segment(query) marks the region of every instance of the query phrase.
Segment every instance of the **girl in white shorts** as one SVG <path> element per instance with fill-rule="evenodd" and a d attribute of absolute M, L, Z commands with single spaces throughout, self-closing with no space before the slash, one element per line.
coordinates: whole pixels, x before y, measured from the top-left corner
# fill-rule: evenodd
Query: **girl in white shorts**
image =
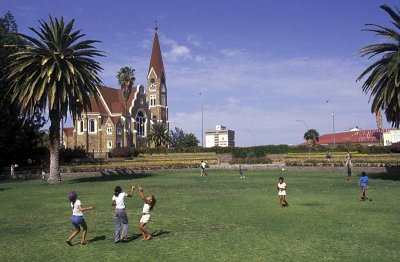
<path fill-rule="evenodd" d="M 285 199 L 287 186 L 284 182 L 283 176 L 279 178 L 279 182 L 277 186 L 278 190 L 278 195 L 280 199 L 280 205 L 282 209 L 283 207 L 283 202 L 285 203 L 285 207 L 287 207 L 289 206 L 288 202 Z"/>
<path fill-rule="evenodd" d="M 145 225 L 150 221 L 150 212 L 153 208 L 156 203 L 156 198 L 152 195 L 146 198 L 144 197 L 143 193 L 143 189 L 139 184 L 138 189 L 139 187 L 139 192 L 141 199 L 145 202 L 142 213 L 143 213 L 142 217 L 140 221 L 140 226 L 139 226 L 143 237 L 140 241 L 148 240 L 151 238 L 151 234 L 145 229 Z"/>

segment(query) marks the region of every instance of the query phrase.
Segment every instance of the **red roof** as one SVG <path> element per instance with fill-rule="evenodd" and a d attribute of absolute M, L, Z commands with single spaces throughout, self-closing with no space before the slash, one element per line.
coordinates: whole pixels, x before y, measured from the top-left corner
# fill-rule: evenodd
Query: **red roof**
<path fill-rule="evenodd" d="M 73 127 L 69 127 L 67 128 L 63 128 L 63 132 L 65 133 L 67 137 L 71 137 L 73 136 L 73 132 L 74 128 Z"/>
<path fill-rule="evenodd" d="M 133 87 L 130 95 L 126 104 L 122 94 L 121 89 L 117 89 L 111 88 L 104 86 L 99 86 L 98 89 L 100 94 L 97 100 L 98 102 L 97 104 L 95 100 L 91 94 L 89 97 L 91 104 L 92 109 L 88 111 L 91 112 L 102 113 L 107 114 L 106 106 L 110 110 L 112 114 L 118 114 L 125 113 L 125 105 L 129 106 L 126 111 L 128 111 L 133 99 L 137 89 L 137 87 Z M 104 105 L 103 101 L 101 97 L 104 99 L 105 105 Z"/>
<path fill-rule="evenodd" d="M 162 58 L 161 51 L 158 38 L 157 31 L 155 33 L 152 50 L 151 58 L 149 66 L 149 73 L 152 67 L 159 78 L 160 77 L 161 77 L 164 71 L 163 62 Z"/>
<path fill-rule="evenodd" d="M 344 143 L 363 143 L 374 142 L 378 143 L 379 141 L 379 134 L 380 134 L 378 129 L 373 129 L 375 130 L 369 130 L 349 131 L 345 132 L 335 133 L 335 143 L 339 144 Z M 333 144 L 333 134 L 326 134 L 319 137 L 319 141 L 315 143 L 318 144 Z M 388 132 L 389 131 L 394 129 L 382 129 L 382 133 Z M 306 142 L 305 142 L 300 145 L 306 145 Z"/>

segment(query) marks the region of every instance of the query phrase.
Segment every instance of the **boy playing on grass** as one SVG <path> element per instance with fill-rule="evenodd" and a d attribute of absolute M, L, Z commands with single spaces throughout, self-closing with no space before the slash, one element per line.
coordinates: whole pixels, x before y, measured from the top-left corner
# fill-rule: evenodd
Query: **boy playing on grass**
<path fill-rule="evenodd" d="M 359 195 L 359 200 L 361 200 L 365 201 L 367 199 L 366 196 L 366 191 L 369 187 L 369 185 L 370 179 L 366 176 L 366 172 L 362 172 L 362 175 L 359 180 L 358 185 L 361 186 L 362 191 L 360 197 Z"/>
<path fill-rule="evenodd" d="M 205 162 L 203 161 L 201 161 L 200 170 L 201 168 L 201 176 L 206 176 L 207 174 L 205 170 L 206 166 Z"/>
<path fill-rule="evenodd" d="M 244 178 L 245 176 L 244 177 L 241 165 L 239 165 L 239 170 L 240 178 Z"/>
<path fill-rule="evenodd" d="M 73 190 L 69 196 L 69 201 L 71 202 L 72 212 L 71 224 L 75 227 L 75 230 L 70 237 L 66 241 L 68 245 L 72 246 L 71 240 L 80 232 L 80 227 L 82 226 L 84 230 L 83 229 L 81 244 L 86 245 L 85 238 L 87 231 L 87 226 L 85 221 L 83 218 L 83 211 L 89 210 L 93 210 L 94 208 L 95 207 L 91 206 L 87 208 L 82 208 L 82 204 L 80 200 L 78 199 L 77 198 L 77 194 Z"/>
<path fill-rule="evenodd" d="M 287 186 L 284 182 L 283 176 L 279 178 L 279 182 L 277 186 L 278 190 L 278 195 L 280 199 L 280 205 L 282 209 L 283 207 L 283 203 L 281 202 L 285 202 L 285 207 L 288 207 L 289 205 L 287 201 L 285 199 Z"/>
<path fill-rule="evenodd" d="M 143 207 L 142 213 L 143 213 L 142 217 L 140 221 L 140 225 L 139 227 L 141 231 L 142 235 L 142 237 L 141 241 L 146 241 L 150 239 L 151 239 L 151 234 L 145 229 L 145 225 L 150 222 L 150 212 L 156 204 L 156 200 L 154 196 L 150 195 L 149 197 L 145 198 L 143 193 L 143 189 L 139 184 L 138 186 L 139 190 L 139 194 L 141 198 L 145 203 Z"/>

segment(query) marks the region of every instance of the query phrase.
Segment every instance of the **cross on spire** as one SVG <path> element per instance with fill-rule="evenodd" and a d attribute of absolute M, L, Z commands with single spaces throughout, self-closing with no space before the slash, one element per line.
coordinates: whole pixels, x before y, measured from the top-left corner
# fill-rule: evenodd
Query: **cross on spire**
<path fill-rule="evenodd" d="M 158 29 L 157 22 L 159 21 L 155 20 L 154 23 L 155 21 L 155 31 L 159 30 Z"/>

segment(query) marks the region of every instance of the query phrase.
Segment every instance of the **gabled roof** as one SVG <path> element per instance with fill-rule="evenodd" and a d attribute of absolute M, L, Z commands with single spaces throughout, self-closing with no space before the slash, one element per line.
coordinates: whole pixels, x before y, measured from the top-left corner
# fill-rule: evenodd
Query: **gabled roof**
<path fill-rule="evenodd" d="M 367 130 L 349 131 L 345 132 L 335 133 L 335 142 L 336 144 L 347 143 L 363 143 L 374 142 L 378 143 L 379 142 L 379 138 L 380 132 L 377 128 L 372 130 Z M 315 143 L 318 144 L 333 144 L 333 133 L 329 134 L 327 134 L 319 136 L 319 141 Z M 382 129 L 382 133 L 385 133 L 394 129 Z M 300 145 L 306 145 L 307 143 L 305 142 Z"/>
<path fill-rule="evenodd" d="M 104 86 L 99 86 L 98 89 L 100 94 L 97 100 L 98 102 L 97 104 L 95 100 L 91 94 L 89 97 L 91 103 L 92 109 L 87 112 L 90 113 L 97 113 L 108 114 L 108 110 L 113 114 L 124 114 L 129 109 L 129 106 L 134 98 L 134 94 L 136 93 L 137 87 L 133 87 L 130 95 L 126 104 L 124 99 L 122 93 L 121 89 L 117 89 L 111 88 Z M 128 107 L 125 112 L 126 105 L 128 105 Z"/>
<path fill-rule="evenodd" d="M 74 128 L 73 127 L 69 127 L 67 128 L 63 128 L 63 132 L 65 133 L 67 137 L 71 137 L 73 136 L 73 132 Z"/>
<path fill-rule="evenodd" d="M 152 67 L 158 77 L 161 77 L 164 71 L 163 61 L 162 58 L 161 51 L 158 38 L 157 32 L 156 30 L 154 37 L 153 45 L 152 50 L 151 59 L 150 61 L 148 73 L 149 73 Z"/>

